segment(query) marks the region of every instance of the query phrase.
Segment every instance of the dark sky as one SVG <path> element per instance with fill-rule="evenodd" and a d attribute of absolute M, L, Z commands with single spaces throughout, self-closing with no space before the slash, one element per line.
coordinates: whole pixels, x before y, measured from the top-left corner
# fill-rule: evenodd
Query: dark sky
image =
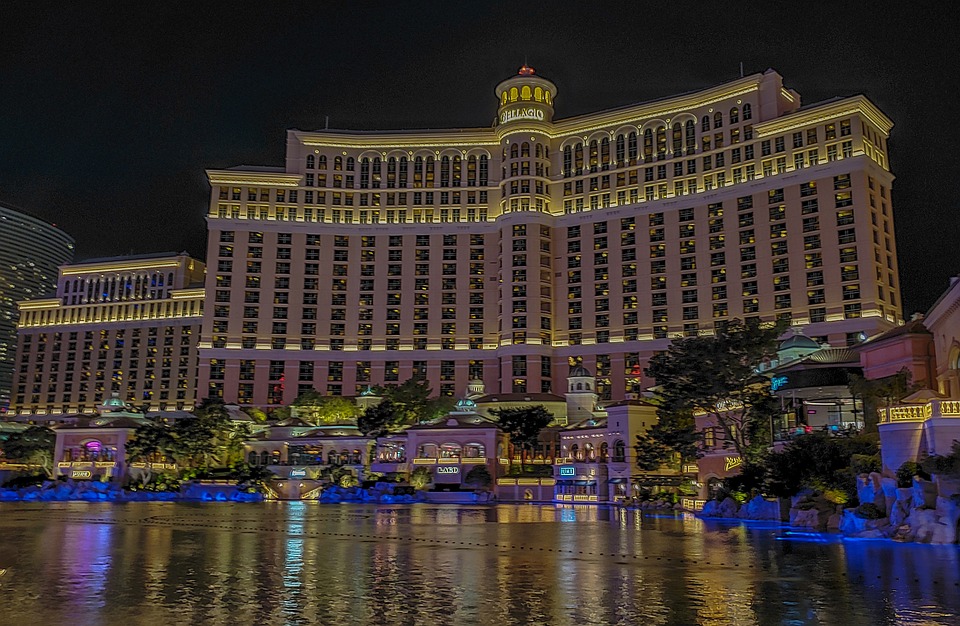
<path fill-rule="evenodd" d="M 203 257 L 208 190 L 203 169 L 245 164 L 282 165 L 286 128 L 318 129 L 329 114 L 331 127 L 354 129 L 486 126 L 495 115 L 494 84 L 514 73 L 524 60 L 558 84 L 557 118 L 697 90 L 738 77 L 741 60 L 747 73 L 774 67 L 807 103 L 862 91 L 895 121 L 889 155 L 895 176 L 894 203 L 905 314 L 928 308 L 960 269 L 960 194 L 960 150 L 956 148 L 960 93 L 960 20 L 947 2 L 775 3 L 762 14 L 750 13 L 762 3 L 548 2 L 285 2 L 85 3 L 24 2 L 0 7 L 0 200 L 57 223 L 76 238 L 78 259 L 115 254 L 184 250 Z"/>

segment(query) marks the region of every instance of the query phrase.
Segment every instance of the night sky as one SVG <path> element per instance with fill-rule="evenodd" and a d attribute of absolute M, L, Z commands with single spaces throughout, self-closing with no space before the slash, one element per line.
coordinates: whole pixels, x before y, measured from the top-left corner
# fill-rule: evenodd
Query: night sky
<path fill-rule="evenodd" d="M 203 259 L 208 188 L 203 170 L 242 164 L 283 165 L 286 128 L 320 129 L 329 115 L 331 128 L 364 129 L 488 126 L 495 116 L 494 86 L 527 62 L 558 85 L 557 118 L 678 94 L 737 78 L 741 61 L 747 74 L 774 67 L 807 103 L 863 92 L 895 121 L 890 147 L 902 292 L 906 315 L 927 309 L 960 270 L 960 193 L 960 151 L 956 146 L 960 76 L 957 52 L 960 13 L 941 3 L 797 3 L 751 15 L 757 4 L 627 2 L 623 3 L 446 2 L 173 3 L 87 2 L 84 7 L 25 1 L 0 7 L 0 200 L 56 223 L 77 239 L 77 259 L 119 254 L 186 250 Z"/>

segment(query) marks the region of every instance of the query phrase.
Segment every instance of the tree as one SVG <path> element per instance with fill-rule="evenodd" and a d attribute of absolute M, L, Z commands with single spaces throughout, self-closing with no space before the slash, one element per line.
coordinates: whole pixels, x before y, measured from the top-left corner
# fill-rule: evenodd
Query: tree
<path fill-rule="evenodd" d="M 661 421 L 667 421 L 679 414 L 705 414 L 723 431 L 724 437 L 746 462 L 761 453 L 769 441 L 770 422 L 780 409 L 771 394 L 769 381 L 757 374 L 755 369 L 762 359 L 775 353 L 779 336 L 785 328 L 785 321 L 766 326 L 754 320 L 743 321 L 735 319 L 717 330 L 715 335 L 676 339 L 666 352 L 655 355 L 645 373 L 655 379 L 660 390 L 661 405 L 658 411 Z"/>
<path fill-rule="evenodd" d="M 496 409 L 491 411 L 497 418 L 501 430 L 507 433 L 514 448 L 519 448 L 521 452 L 521 472 L 525 470 L 526 451 L 534 449 L 538 443 L 540 432 L 554 420 L 554 416 L 542 405 L 534 405 L 523 407 Z"/>
<path fill-rule="evenodd" d="M 392 402 L 397 415 L 398 424 L 407 425 L 428 422 L 445 414 L 453 408 L 455 402 L 450 398 L 431 398 L 432 390 L 425 381 L 418 381 L 414 379 L 409 379 L 399 385 L 391 385 L 375 388 L 374 393 Z"/>
<path fill-rule="evenodd" d="M 882 378 L 869 380 L 857 374 L 848 374 L 850 392 L 856 397 L 860 397 L 862 401 L 864 414 L 864 431 L 869 432 L 877 432 L 877 408 L 887 408 L 919 389 L 919 385 L 912 382 L 912 374 L 904 367 L 895 374 Z"/>
<path fill-rule="evenodd" d="M 465 475 L 464 484 L 479 490 L 486 490 L 492 485 L 493 479 L 489 471 L 485 465 L 476 465 Z"/>
<path fill-rule="evenodd" d="M 657 471 L 661 466 L 674 464 L 675 459 L 681 464 L 695 461 L 700 455 L 701 434 L 696 430 L 695 419 L 690 411 L 678 411 L 674 413 L 660 415 L 658 422 L 652 426 L 646 434 L 637 435 L 635 447 L 638 468 L 644 471 Z"/>
<path fill-rule="evenodd" d="M 378 404 L 368 407 L 359 417 L 357 420 L 358 429 L 365 435 L 375 437 L 382 436 L 392 429 L 398 426 L 400 418 L 392 401 L 385 399 Z"/>
<path fill-rule="evenodd" d="M 341 424 L 354 421 L 361 412 L 353 401 L 341 396 L 324 396 L 313 390 L 300 395 L 291 405 L 297 408 L 297 415 L 316 424 Z"/>
<path fill-rule="evenodd" d="M 25 463 L 39 466 L 49 478 L 53 478 L 53 458 L 56 438 L 55 434 L 51 429 L 41 426 L 32 426 L 21 432 L 14 434 L 0 444 L 4 455 L 7 459 L 20 461 Z"/>
<path fill-rule="evenodd" d="M 793 496 L 806 486 L 823 492 L 832 491 L 844 495 L 847 502 L 856 498 L 856 475 L 862 472 L 855 466 L 857 458 L 872 457 L 878 453 L 876 442 L 867 437 L 832 437 L 827 433 L 812 433 L 795 439 L 781 451 L 769 453 L 763 464 L 765 468 L 764 489 L 768 495 L 783 497 Z"/>
<path fill-rule="evenodd" d="M 161 424 L 149 422 L 138 427 L 131 438 L 125 444 L 126 455 L 132 462 L 145 461 L 158 456 L 174 459 L 174 451 L 176 443 L 169 428 Z M 141 478 L 143 483 L 150 483 L 153 477 L 152 471 L 148 466 L 141 470 Z"/>

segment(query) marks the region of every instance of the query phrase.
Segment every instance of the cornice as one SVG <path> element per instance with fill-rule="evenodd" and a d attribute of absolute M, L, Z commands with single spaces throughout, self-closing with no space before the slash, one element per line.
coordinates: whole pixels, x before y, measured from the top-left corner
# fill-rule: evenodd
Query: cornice
<path fill-rule="evenodd" d="M 208 169 L 206 171 L 210 185 L 251 185 L 268 186 L 297 187 L 301 185 L 302 175 L 294 173 L 246 171 L 238 170 L 222 170 Z"/>

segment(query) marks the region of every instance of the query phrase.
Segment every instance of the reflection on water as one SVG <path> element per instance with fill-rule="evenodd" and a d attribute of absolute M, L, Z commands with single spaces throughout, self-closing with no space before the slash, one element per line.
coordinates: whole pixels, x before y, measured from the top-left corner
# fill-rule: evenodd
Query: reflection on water
<path fill-rule="evenodd" d="M 501 505 L 492 507 L 339 505 L 293 502 L 255 504 L 91 503 L 0 505 L 0 567 L 9 570 L 0 580 L 0 623 L 141 624 L 616 624 L 955 624 L 960 622 L 960 555 L 956 547 L 897 545 L 884 542 L 849 542 L 787 531 L 775 525 L 704 522 L 688 515 L 656 515 L 592 506 Z"/>

